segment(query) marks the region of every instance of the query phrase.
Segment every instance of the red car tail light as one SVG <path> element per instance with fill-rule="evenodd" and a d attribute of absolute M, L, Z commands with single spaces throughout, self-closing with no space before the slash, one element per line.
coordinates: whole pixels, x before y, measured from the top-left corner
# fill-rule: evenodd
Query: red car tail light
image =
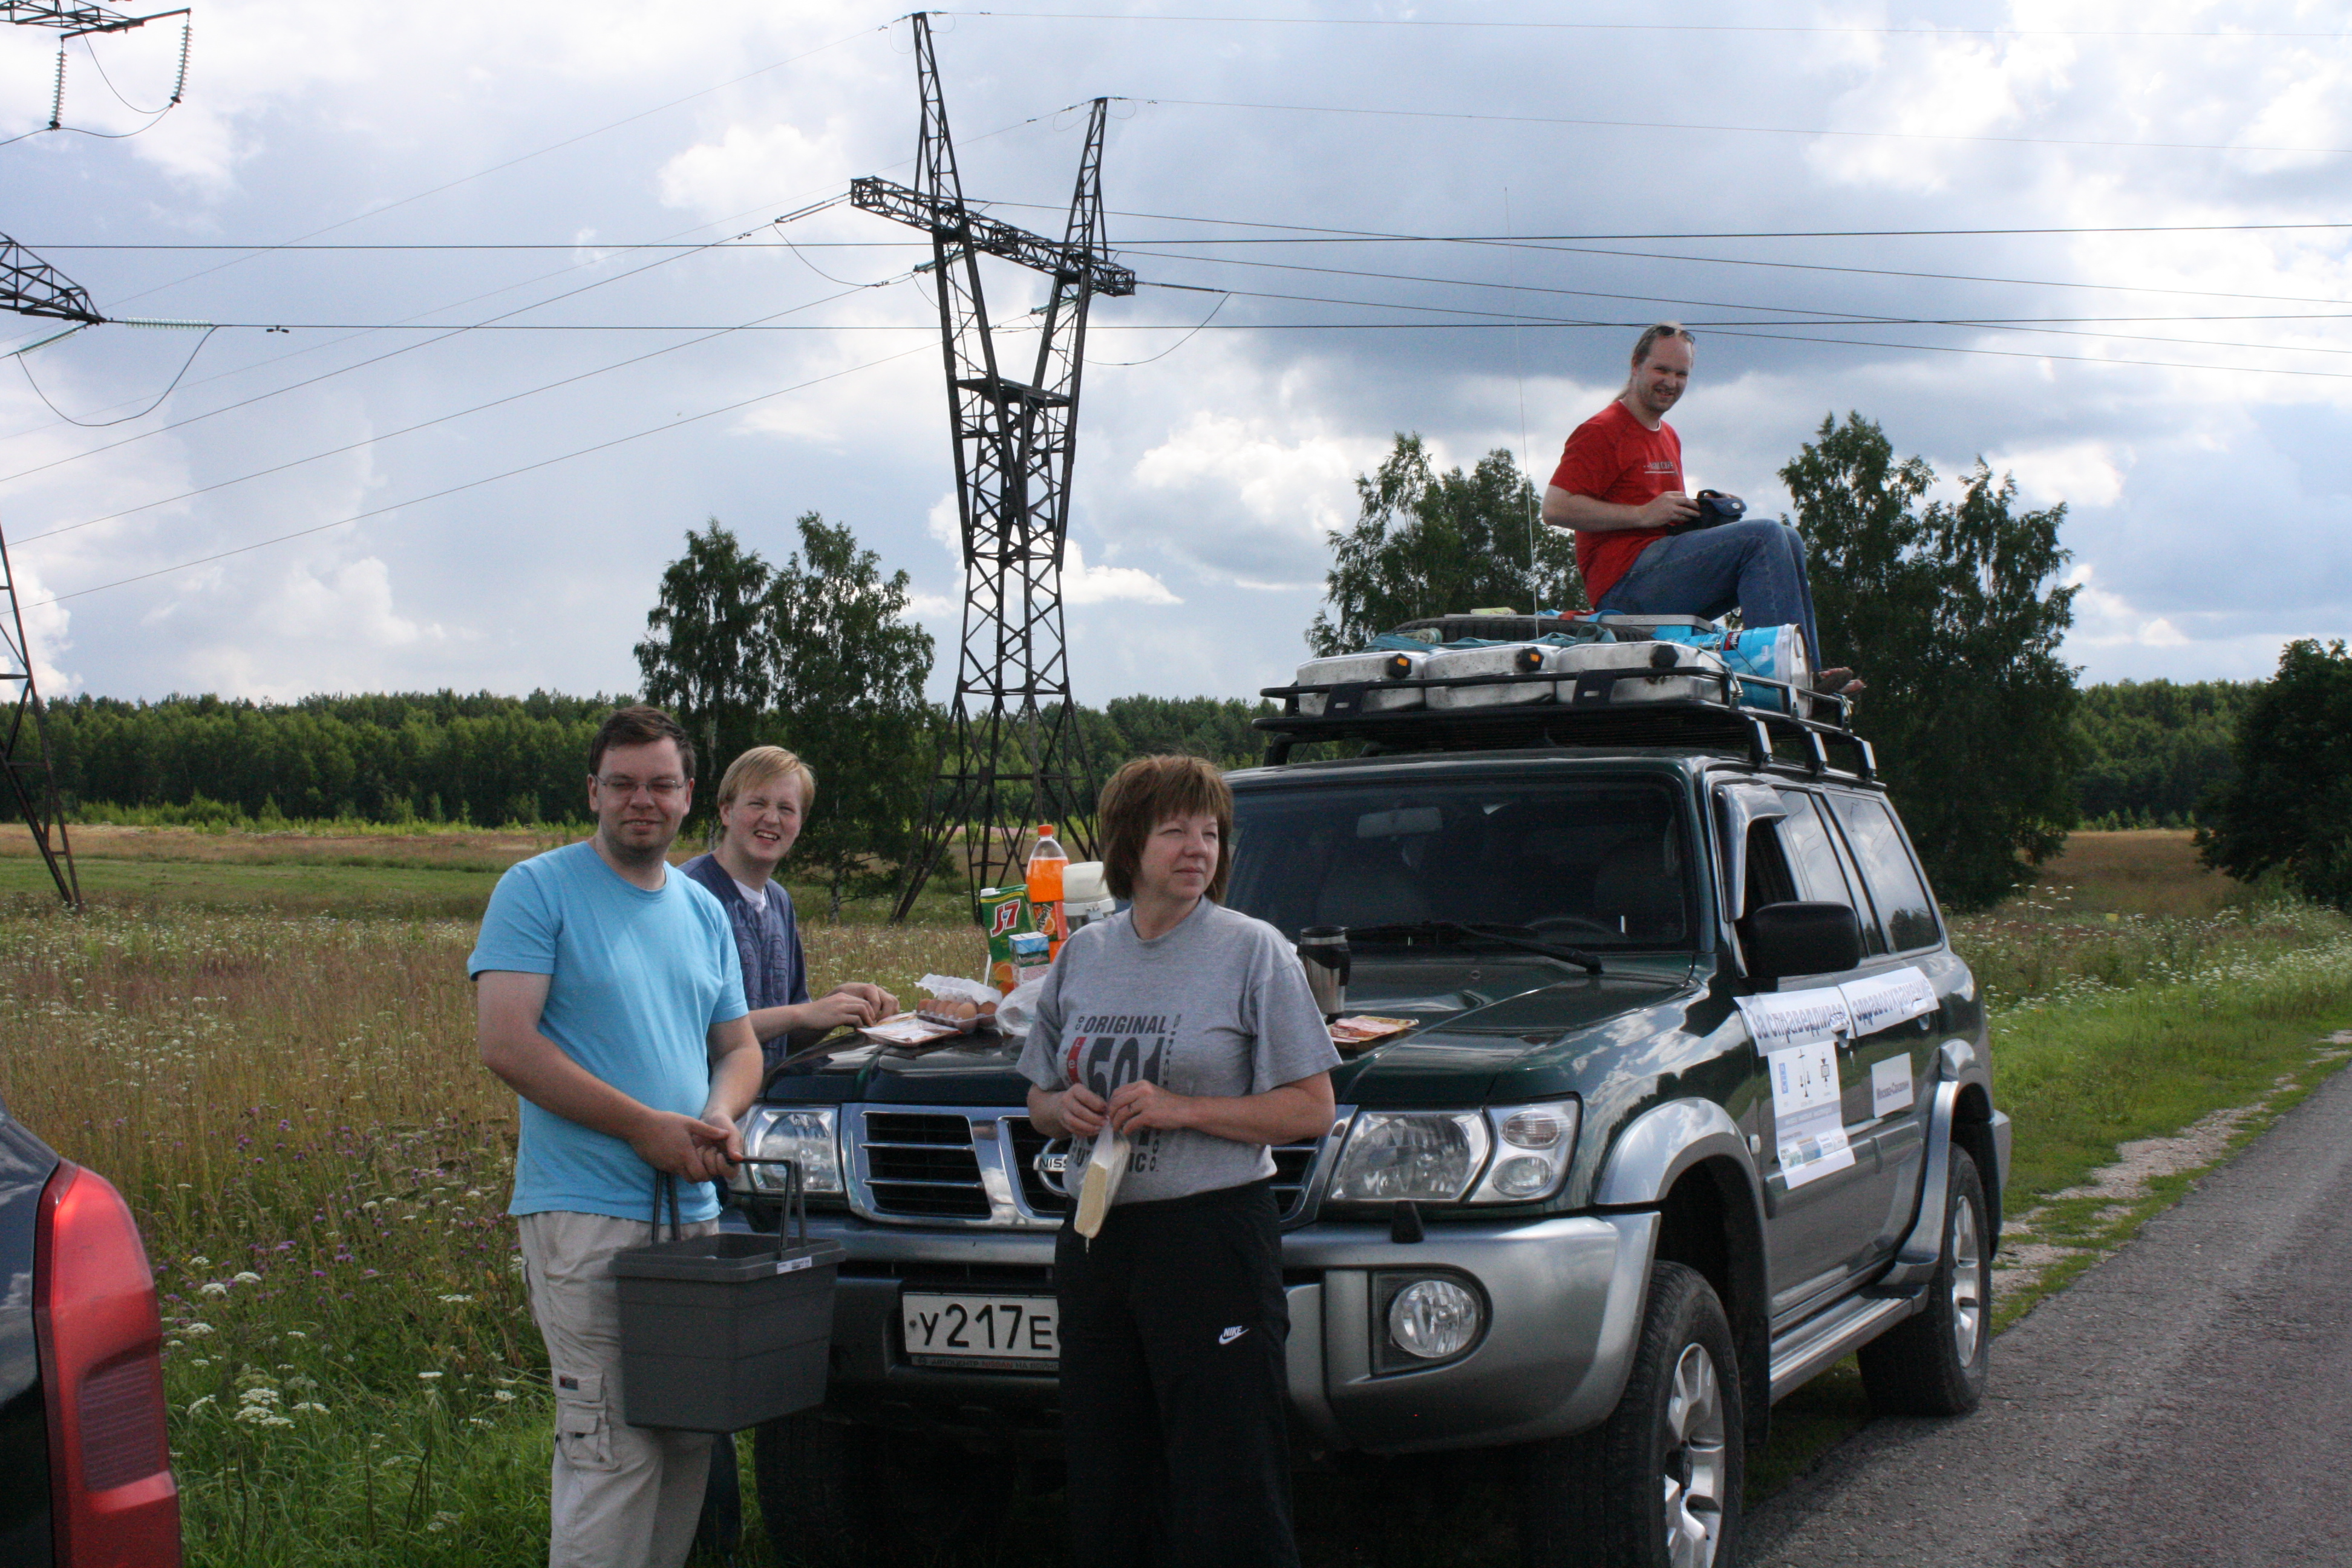
<path fill-rule="evenodd" d="M 177 1568 L 182 1561 L 178 1497 L 170 1468 L 160 1355 L 161 1326 L 152 1274 L 131 1214 L 117 1190 L 100 1175 L 61 1161 L 43 1192 L 37 1226 L 35 1322 L 47 1411 L 57 1568 Z"/>

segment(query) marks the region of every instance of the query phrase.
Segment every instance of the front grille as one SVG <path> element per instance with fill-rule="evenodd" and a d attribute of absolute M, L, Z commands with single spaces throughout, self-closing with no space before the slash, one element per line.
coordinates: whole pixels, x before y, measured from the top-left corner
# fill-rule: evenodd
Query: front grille
<path fill-rule="evenodd" d="M 867 1111 L 865 1115 L 865 1150 L 868 1186 L 876 1213 L 910 1217 L 987 1219 L 992 1207 L 982 1182 L 970 1119 L 958 1114 Z"/>
<path fill-rule="evenodd" d="M 1058 1216 L 1066 1211 L 1067 1200 L 1063 1194 L 1054 1189 L 1034 1165 L 1037 1155 L 1052 1142 L 1025 1118 L 1007 1118 L 1023 1198 L 1029 1210 L 1043 1216 Z"/>

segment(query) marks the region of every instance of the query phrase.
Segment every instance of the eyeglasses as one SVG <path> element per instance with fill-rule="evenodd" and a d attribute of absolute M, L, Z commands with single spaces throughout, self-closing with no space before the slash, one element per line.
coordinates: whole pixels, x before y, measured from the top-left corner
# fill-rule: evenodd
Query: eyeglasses
<path fill-rule="evenodd" d="M 632 796 L 642 790 L 657 799 L 673 799 L 684 793 L 688 786 L 688 781 L 672 777 L 658 777 L 646 782 L 625 776 L 600 776 L 595 781 L 601 788 L 625 798 Z"/>

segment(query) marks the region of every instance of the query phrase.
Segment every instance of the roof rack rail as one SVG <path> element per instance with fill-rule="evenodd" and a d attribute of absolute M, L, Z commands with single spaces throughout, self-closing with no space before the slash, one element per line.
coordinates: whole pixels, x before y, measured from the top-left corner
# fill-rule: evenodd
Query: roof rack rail
<path fill-rule="evenodd" d="M 1679 670 L 1699 695 L 1671 699 L 1617 692 L 1621 683 L 1656 680 L 1656 670 L 1639 668 L 1494 674 L 1268 687 L 1260 695 L 1282 701 L 1283 712 L 1255 719 L 1254 726 L 1268 732 L 1266 763 L 1280 766 L 1298 742 L 1360 741 L 1382 752 L 1642 744 L 1692 745 L 1743 753 L 1759 769 L 1780 762 L 1818 774 L 1839 771 L 1867 782 L 1877 778 L 1874 750 L 1851 726 L 1851 700 L 1841 694 L 1797 690 L 1791 684 L 1719 669 Z M 1508 687 L 1522 684 L 1553 689 L 1526 700 L 1468 708 L 1371 706 L 1367 695 L 1443 689 Z M 1741 700 L 1747 689 L 1778 695 L 1775 707 Z M 1853 766 L 1834 768 L 1828 754 L 1832 746 L 1851 752 Z M 1801 760 L 1780 757 L 1776 742 L 1793 742 Z M 1301 697 L 1320 698 L 1320 713 L 1303 711 Z M 1828 717 L 1807 717 L 1793 710 L 1801 706 Z"/>

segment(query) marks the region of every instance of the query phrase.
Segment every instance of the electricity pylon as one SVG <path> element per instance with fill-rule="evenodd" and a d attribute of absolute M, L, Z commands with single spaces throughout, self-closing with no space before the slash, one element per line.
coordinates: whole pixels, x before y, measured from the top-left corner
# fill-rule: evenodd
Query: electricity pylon
<path fill-rule="evenodd" d="M 4 531 L 0 533 L 0 773 L 5 773 L 8 795 L 28 828 L 63 900 L 77 909 L 81 902 L 62 806 L 45 732 L 45 710 L 37 689 Z M 0 308 L 20 314 L 75 322 L 69 331 L 103 321 L 86 291 L 5 236 L 0 234 Z M 4 693 L 13 684 L 13 699 Z"/>
<path fill-rule="evenodd" d="M 870 177 L 852 183 L 853 205 L 929 232 L 942 332 L 966 595 L 957 679 L 928 815 L 892 916 L 902 921 L 960 832 L 977 888 L 1013 878 L 1030 827 L 1043 819 L 1062 826 L 1081 853 L 1091 854 L 1092 783 L 1071 697 L 1061 584 L 1087 317 L 1094 295 L 1132 295 L 1136 275 L 1111 260 L 1104 246 L 1100 165 L 1108 100 L 1094 100 L 1065 236 L 1059 242 L 992 219 L 964 203 L 927 15 L 912 16 L 921 111 L 915 187 Z M 1034 368 L 1026 383 L 1004 374 L 985 302 L 979 261 L 988 255 L 1050 276 L 1049 298 L 1033 315 L 1040 323 Z M 1008 798 L 1007 784 L 1026 783 L 1025 799 Z"/>

